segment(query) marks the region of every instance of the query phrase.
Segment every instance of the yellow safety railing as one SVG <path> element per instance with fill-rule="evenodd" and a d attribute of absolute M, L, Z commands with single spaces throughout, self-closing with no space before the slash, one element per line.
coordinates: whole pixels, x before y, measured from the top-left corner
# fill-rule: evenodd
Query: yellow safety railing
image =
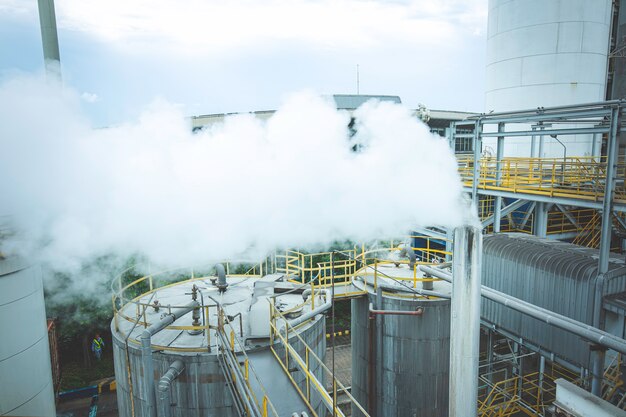
<path fill-rule="evenodd" d="M 295 328 L 291 326 L 283 314 L 275 308 L 274 304 L 270 302 L 270 347 L 273 354 L 305 403 L 309 405 L 310 411 L 314 417 L 326 417 L 318 414 L 312 403 L 317 395 L 321 401 L 332 415 L 343 417 L 345 413 L 339 408 L 337 399 L 339 395 L 345 396 L 350 404 L 358 409 L 366 417 L 370 417 L 366 411 L 351 394 L 349 390 L 339 381 L 335 377 L 325 364 L 308 345 L 300 335 L 297 328 L 307 323 L 303 323 Z M 291 372 L 295 367 L 304 377 L 303 386 L 299 385 L 295 380 Z M 330 394 L 326 389 L 324 383 L 325 376 L 332 381 L 332 390 Z M 310 298 L 314 298 L 315 294 L 312 294 Z"/>
<path fill-rule="evenodd" d="M 202 272 L 198 277 L 198 270 L 193 268 L 178 268 L 142 276 L 127 283 L 129 277 L 137 276 L 137 265 L 125 270 L 114 279 L 111 286 L 113 292 L 112 299 L 113 317 L 115 328 L 123 337 L 127 336 L 120 326 L 120 319 L 147 328 L 151 323 L 147 318 L 146 312 L 150 308 L 155 308 L 151 297 L 144 301 L 149 296 L 160 290 L 185 283 L 193 283 L 205 280 L 210 277 Z M 249 269 L 244 273 L 230 273 L 228 272 L 242 270 L 240 262 L 224 262 L 225 269 L 230 277 L 243 277 L 258 278 L 262 275 L 253 273 L 262 271 L 272 267 L 271 262 L 266 259 L 263 263 Z M 206 335 L 208 346 L 211 346 L 210 331 L 216 327 L 210 325 L 208 319 L 211 307 L 207 305 L 200 305 L 206 324 L 199 326 L 180 326 L 170 325 L 165 329 L 176 330 L 192 330 L 201 331 Z M 152 345 L 157 349 L 185 352 L 203 352 L 207 349 L 200 347 L 194 348 L 186 348 Z M 184 305 L 158 305 L 157 308 L 169 311 L 185 307 Z M 129 343 L 138 344 L 135 340 L 129 338 Z M 135 313 L 129 316 L 129 310 Z M 204 268 L 204 272 L 210 268 Z"/>
<path fill-rule="evenodd" d="M 606 158 L 582 157 L 552 158 L 520 158 L 510 157 L 504 158 L 499 162 L 493 157 L 483 157 L 479 161 L 477 184 L 478 189 L 498 190 L 556 197 L 562 197 L 597 201 L 603 198 L 606 175 Z M 473 185 L 474 163 L 473 156 L 457 155 L 459 173 L 464 184 L 469 187 Z M 618 181 L 615 191 L 615 201 L 626 202 L 626 191 L 623 181 Z M 626 163 L 621 158 L 617 165 L 616 177 L 623 180 L 626 176 Z"/>
<path fill-rule="evenodd" d="M 400 275 L 396 276 L 387 272 L 383 274 L 378 268 L 385 265 L 409 265 L 408 257 L 401 259 L 400 252 L 406 251 L 406 247 L 401 247 L 396 244 L 407 239 L 395 240 L 390 240 L 382 247 L 378 245 L 372 248 L 362 245 L 349 250 L 308 254 L 290 250 L 275 256 L 276 262 L 276 271 L 284 273 L 290 277 L 292 282 L 313 285 L 318 288 L 326 288 L 335 287 L 335 298 L 344 298 L 362 295 L 366 290 L 359 290 L 352 286 L 354 278 L 374 275 L 374 288 L 377 289 L 378 276 L 384 276 L 399 281 L 408 282 L 415 288 L 419 282 L 438 280 L 431 278 L 420 278 L 418 270 L 420 265 L 431 265 L 441 263 L 451 259 L 453 252 L 444 250 L 446 239 L 438 238 L 423 235 L 409 236 L 410 241 L 416 239 L 423 243 L 418 247 L 411 247 L 415 254 L 417 259 L 413 267 L 411 276 Z"/>
<path fill-rule="evenodd" d="M 223 308 L 218 307 L 218 314 L 217 337 L 221 361 L 226 369 L 226 377 L 233 387 L 243 387 L 234 391 L 241 399 L 240 404 L 246 416 L 251 416 L 266 417 L 271 416 L 278 417 L 278 414 L 259 378 L 257 373 L 252 365 L 246 352 L 246 348 L 226 318 Z M 251 385 L 251 379 L 255 379 L 262 394 L 260 403 Z M 247 404 L 251 404 L 255 409 L 251 410 Z"/>

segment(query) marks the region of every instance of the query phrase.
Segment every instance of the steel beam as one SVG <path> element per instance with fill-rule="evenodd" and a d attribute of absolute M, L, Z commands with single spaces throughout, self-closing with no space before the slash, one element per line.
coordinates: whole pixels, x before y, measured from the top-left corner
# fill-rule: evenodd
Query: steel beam
<path fill-rule="evenodd" d="M 505 216 L 519 208 L 523 205 L 527 203 L 527 201 L 523 199 L 518 199 L 518 200 L 508 205 L 500 210 L 500 217 Z M 482 226 L 485 227 L 493 223 L 496 224 L 496 214 L 488 217 L 482 221 Z M 494 226 L 494 232 L 496 231 Z M 496 198 L 501 198 L 500 196 Z"/>

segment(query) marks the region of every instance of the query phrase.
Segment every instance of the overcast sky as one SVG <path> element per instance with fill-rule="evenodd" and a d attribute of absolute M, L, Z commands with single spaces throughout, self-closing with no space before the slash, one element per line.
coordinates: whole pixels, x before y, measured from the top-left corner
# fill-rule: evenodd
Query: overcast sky
<path fill-rule="evenodd" d="M 323 94 L 356 94 L 356 65 L 360 67 L 360 94 L 398 94 L 407 106 L 414 107 L 419 103 L 435 109 L 482 111 L 484 103 L 484 67 L 487 0 L 319 0 L 55 0 L 64 83 L 82 94 L 85 107 L 96 125 L 116 124 L 133 118 L 154 99 L 162 98 L 181 106 L 186 115 L 275 109 L 287 93 L 308 89 Z M 0 0 L 0 79 L 6 79 L 20 73 L 42 73 L 43 62 L 36 0 Z"/>

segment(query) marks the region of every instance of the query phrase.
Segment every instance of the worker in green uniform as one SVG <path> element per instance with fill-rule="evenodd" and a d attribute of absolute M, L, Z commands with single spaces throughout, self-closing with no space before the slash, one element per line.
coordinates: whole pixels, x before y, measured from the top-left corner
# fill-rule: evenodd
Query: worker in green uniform
<path fill-rule="evenodd" d="M 91 348 L 95 355 L 98 360 L 101 360 L 102 352 L 105 345 L 104 341 L 103 340 L 100 336 L 97 332 L 92 342 Z"/>

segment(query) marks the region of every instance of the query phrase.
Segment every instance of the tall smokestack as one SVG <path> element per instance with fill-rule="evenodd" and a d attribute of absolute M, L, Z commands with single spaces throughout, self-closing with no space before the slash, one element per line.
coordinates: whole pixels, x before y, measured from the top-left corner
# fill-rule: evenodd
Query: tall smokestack
<path fill-rule="evenodd" d="M 479 228 L 471 226 L 457 227 L 454 232 L 453 274 L 451 310 L 450 357 L 449 401 L 449 417 L 477 417 L 477 398 L 480 322 L 481 282 L 482 233 Z"/>
<path fill-rule="evenodd" d="M 38 0 L 38 4 L 40 23 L 44 60 L 47 75 L 56 79 L 61 80 L 60 57 L 57 30 L 54 4 L 54 0 Z"/>

